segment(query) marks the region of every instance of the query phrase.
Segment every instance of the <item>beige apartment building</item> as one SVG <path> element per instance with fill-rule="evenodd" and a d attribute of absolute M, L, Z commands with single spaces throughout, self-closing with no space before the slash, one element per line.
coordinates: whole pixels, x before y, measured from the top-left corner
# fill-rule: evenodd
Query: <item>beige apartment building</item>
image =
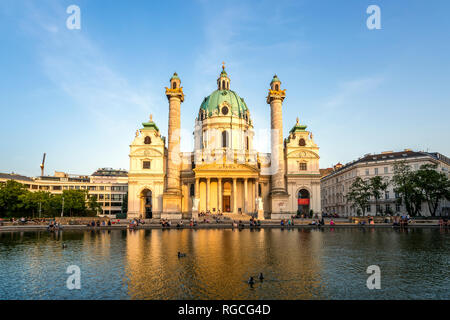
<path fill-rule="evenodd" d="M 62 194 L 63 190 L 87 190 L 89 195 L 95 197 L 102 206 L 102 212 L 98 214 L 101 216 L 109 216 L 114 217 L 122 213 L 122 205 L 128 190 L 128 182 L 127 171 L 123 170 L 117 170 L 109 168 L 101 168 L 89 176 L 72 175 L 62 172 L 57 172 L 52 176 L 27 177 L 21 175 L 0 173 L 0 183 L 10 180 L 14 180 L 23 184 L 31 191 L 47 191 L 53 194 Z"/>
<path fill-rule="evenodd" d="M 404 161 L 414 170 L 418 170 L 422 164 L 433 164 L 437 165 L 437 170 L 450 176 L 450 159 L 440 153 L 418 152 L 406 148 L 404 151 L 398 152 L 389 151 L 378 154 L 367 154 L 360 158 L 344 165 L 338 163 L 328 175 L 321 178 L 321 200 L 323 212 L 332 214 L 335 213 L 341 216 L 356 216 L 356 209 L 351 207 L 351 203 L 347 202 L 346 196 L 349 191 L 351 185 L 356 178 L 368 179 L 377 175 L 384 177 L 387 181 L 391 180 L 394 173 L 394 164 L 400 161 Z M 384 195 L 377 201 L 378 207 L 376 207 L 375 200 L 372 198 L 365 214 L 374 215 L 378 212 L 394 214 L 406 214 L 406 207 L 397 204 L 398 195 L 394 191 L 394 185 L 390 183 Z M 450 201 L 442 200 L 436 214 L 439 215 L 450 215 Z M 427 204 L 423 202 L 422 207 L 421 214 L 425 216 L 430 215 Z"/>

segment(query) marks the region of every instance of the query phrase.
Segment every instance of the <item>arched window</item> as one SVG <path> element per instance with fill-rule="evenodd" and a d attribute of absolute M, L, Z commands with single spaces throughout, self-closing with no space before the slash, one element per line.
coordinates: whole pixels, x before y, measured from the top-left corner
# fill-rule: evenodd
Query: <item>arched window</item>
<path fill-rule="evenodd" d="M 177 85 L 175 81 L 174 80 L 172 87 L 174 89 L 178 88 L 177 87 Z"/>
<path fill-rule="evenodd" d="M 225 90 L 226 89 L 225 82 L 226 81 L 222 80 L 222 90 Z"/>
<path fill-rule="evenodd" d="M 275 86 L 275 90 L 278 91 L 279 90 L 279 86 L 277 83 Z"/>
<path fill-rule="evenodd" d="M 305 146 L 306 144 L 305 140 L 302 138 L 299 140 L 299 146 Z"/>
<path fill-rule="evenodd" d="M 227 131 L 223 131 L 222 134 L 222 146 L 223 148 L 227 148 L 228 146 L 228 133 Z"/>
<path fill-rule="evenodd" d="M 258 197 L 261 197 L 262 192 L 261 191 L 261 186 L 262 185 L 258 184 Z"/>
<path fill-rule="evenodd" d="M 299 164 L 299 170 L 302 171 L 307 171 L 307 164 L 308 163 L 302 162 L 300 163 Z"/>
<path fill-rule="evenodd" d="M 247 135 L 246 140 L 246 149 L 248 152 L 249 148 L 249 138 Z"/>
<path fill-rule="evenodd" d="M 193 197 L 195 196 L 195 188 L 194 184 L 191 184 L 190 187 L 190 196 Z"/>
<path fill-rule="evenodd" d="M 151 138 L 148 136 L 147 135 L 144 139 L 144 144 L 151 144 Z"/>

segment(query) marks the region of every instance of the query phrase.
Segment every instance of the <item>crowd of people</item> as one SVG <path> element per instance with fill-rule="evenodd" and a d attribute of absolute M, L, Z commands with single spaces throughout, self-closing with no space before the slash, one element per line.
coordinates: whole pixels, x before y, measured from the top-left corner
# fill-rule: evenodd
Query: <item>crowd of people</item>
<path fill-rule="evenodd" d="M 404 227 L 408 226 L 408 225 L 411 221 L 410 216 L 408 215 L 403 215 L 401 216 L 394 216 L 393 219 L 393 226 L 396 227 Z"/>
<path fill-rule="evenodd" d="M 441 218 L 439 221 L 439 226 L 443 227 L 447 227 L 450 226 L 450 223 L 447 218 Z"/>
<path fill-rule="evenodd" d="M 47 230 L 50 231 L 57 231 L 61 229 L 62 228 L 60 222 L 58 222 L 55 220 L 51 220 L 49 223 L 48 227 L 47 225 Z"/>

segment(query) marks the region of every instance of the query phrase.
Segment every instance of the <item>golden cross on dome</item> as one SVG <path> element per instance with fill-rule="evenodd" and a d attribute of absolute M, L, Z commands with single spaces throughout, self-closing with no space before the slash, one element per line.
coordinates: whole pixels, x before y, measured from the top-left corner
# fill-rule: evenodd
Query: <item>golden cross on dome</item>
<path fill-rule="evenodd" d="M 225 62 L 222 62 L 222 67 L 224 71 L 225 69 Z"/>
<path fill-rule="evenodd" d="M 297 126 L 299 123 L 299 118 L 297 116 L 296 120 L 297 122 Z"/>
<path fill-rule="evenodd" d="M 154 121 L 152 119 L 152 114 L 150 114 L 150 122 Z"/>

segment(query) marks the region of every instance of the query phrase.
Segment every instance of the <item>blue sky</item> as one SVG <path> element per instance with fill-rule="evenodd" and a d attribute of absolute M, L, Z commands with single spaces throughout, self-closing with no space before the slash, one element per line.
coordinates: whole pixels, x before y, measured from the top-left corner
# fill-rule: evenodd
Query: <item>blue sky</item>
<path fill-rule="evenodd" d="M 163 91 L 174 71 L 180 75 L 186 96 L 182 107 L 183 151 L 190 151 L 194 121 L 203 98 L 213 92 L 223 60 L 231 79 L 231 88 L 244 97 L 250 109 L 256 132 L 270 127 L 270 110 L 265 101 L 270 80 L 275 72 L 288 92 L 283 107 L 285 137 L 297 117 L 308 126 L 320 147 L 321 167 L 326 168 L 338 162 L 346 163 L 368 153 L 408 148 L 441 152 L 450 156 L 450 18 L 450 2 L 445 0 L 421 1 L 348 0 L 344 1 L 124 1 L 76 0 L 64 1 L 0 0 L 0 172 L 13 172 L 38 176 L 42 153 L 47 152 L 46 173 L 52 175 L 54 170 L 88 175 L 100 167 L 129 168 L 128 151 L 135 132 L 151 114 L 165 136 L 167 132 L 168 103 Z M 370 30 L 366 27 L 367 7 L 373 3 L 381 7 L 381 30 Z M 68 30 L 66 7 L 76 3 L 81 9 L 81 30 Z M 258 141 L 260 151 L 269 152 L 263 135 Z"/>

